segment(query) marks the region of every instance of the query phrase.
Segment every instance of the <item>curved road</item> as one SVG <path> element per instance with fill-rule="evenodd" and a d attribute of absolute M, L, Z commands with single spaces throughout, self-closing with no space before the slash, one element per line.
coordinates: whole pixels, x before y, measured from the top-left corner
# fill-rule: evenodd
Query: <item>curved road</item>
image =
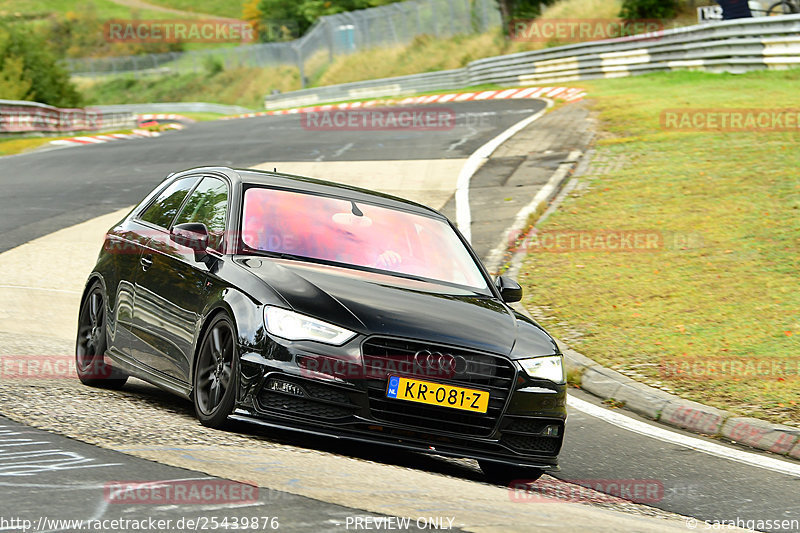
<path fill-rule="evenodd" d="M 200 123 L 180 132 L 156 138 L 51 150 L 0 159 L 0 180 L 4 193 L 0 199 L 0 252 L 74 224 L 132 205 L 170 172 L 198 165 L 222 165 L 245 167 L 272 162 L 349 162 L 386 161 L 386 166 L 416 160 L 463 159 L 500 132 L 544 107 L 542 102 L 526 100 L 452 104 L 458 120 L 454 129 L 436 132 L 391 131 L 387 132 L 321 132 L 304 129 L 295 115 Z M 722 456 L 715 456 L 630 431 L 571 408 L 559 478 L 569 480 L 655 480 L 665 488 L 662 496 L 649 505 L 663 510 L 706 520 L 800 519 L 800 504 L 797 497 L 800 477 L 739 463 Z M 308 446 L 316 450 L 447 474 L 480 486 L 480 476 L 474 464 L 435 460 L 410 454 L 398 456 L 367 447 L 355 454 L 337 444 L 286 435 L 264 437 L 264 432 L 250 429 L 255 438 L 276 438 L 293 446 Z M 177 404 L 180 412 L 188 409 L 180 400 L 165 399 L 164 395 L 148 386 L 139 385 L 125 395 L 125 404 Z M 474 209 L 489 209 L 476 190 L 471 199 Z M 341 507 L 325 508 L 326 520 L 343 516 Z M 0 353 L 22 353 L 23 347 L 10 343 Z M 47 494 L 30 489 L 30 502 Z M 7 514 L 11 503 L 0 504 L 0 513 Z M 19 430 L 20 426 L 0 420 L 0 424 Z M 576 392 L 575 396 L 596 404 L 593 399 Z M 294 502 L 296 509 L 303 510 L 303 502 Z M 8 412 L 0 405 L 0 415 Z"/>

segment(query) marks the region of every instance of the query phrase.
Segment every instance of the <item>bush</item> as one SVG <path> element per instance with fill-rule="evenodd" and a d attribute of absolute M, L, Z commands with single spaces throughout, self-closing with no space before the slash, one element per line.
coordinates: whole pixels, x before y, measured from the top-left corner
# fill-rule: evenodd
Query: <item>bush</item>
<path fill-rule="evenodd" d="M 624 0 L 619 16 L 626 21 L 645 19 L 666 19 L 675 17 L 678 7 L 678 0 Z"/>
<path fill-rule="evenodd" d="M 221 58 L 212 55 L 208 55 L 204 60 L 204 68 L 207 76 L 211 77 L 216 75 L 224 71 L 225 67 L 223 62 Z"/>
<path fill-rule="evenodd" d="M 0 25 L 0 98 L 7 99 L 32 100 L 59 107 L 77 107 L 81 105 L 82 98 L 72 83 L 68 72 L 58 63 L 56 58 L 42 39 L 33 32 L 17 26 L 12 27 Z"/>

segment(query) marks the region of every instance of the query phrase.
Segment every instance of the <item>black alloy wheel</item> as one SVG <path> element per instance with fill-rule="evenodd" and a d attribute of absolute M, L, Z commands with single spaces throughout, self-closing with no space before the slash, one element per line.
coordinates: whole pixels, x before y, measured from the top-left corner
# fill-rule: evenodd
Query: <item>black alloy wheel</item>
<path fill-rule="evenodd" d="M 194 372 L 193 386 L 193 399 L 197 417 L 202 424 L 214 428 L 221 428 L 226 424 L 227 418 L 232 411 L 235 403 L 238 366 L 238 359 L 233 325 L 227 315 L 218 315 L 206 330 L 201 343 Z"/>
<path fill-rule="evenodd" d="M 106 310 L 104 292 L 101 284 L 97 281 L 88 292 L 81 306 L 79 317 L 76 344 L 76 371 L 81 382 L 85 385 L 108 388 L 121 388 L 127 380 L 128 376 L 119 370 L 112 368 L 110 364 L 105 361 L 104 355 L 107 347 L 106 328 Z"/>

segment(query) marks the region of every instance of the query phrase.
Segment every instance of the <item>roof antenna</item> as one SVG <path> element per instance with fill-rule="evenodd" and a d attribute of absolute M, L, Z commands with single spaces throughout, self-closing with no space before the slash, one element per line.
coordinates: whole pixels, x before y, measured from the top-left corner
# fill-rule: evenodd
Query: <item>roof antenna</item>
<path fill-rule="evenodd" d="M 273 171 L 276 172 L 277 172 L 277 168 L 275 166 Z"/>
<path fill-rule="evenodd" d="M 351 201 L 352 209 L 351 211 L 353 215 L 360 217 L 363 216 L 363 212 L 358 208 L 354 201 Z"/>

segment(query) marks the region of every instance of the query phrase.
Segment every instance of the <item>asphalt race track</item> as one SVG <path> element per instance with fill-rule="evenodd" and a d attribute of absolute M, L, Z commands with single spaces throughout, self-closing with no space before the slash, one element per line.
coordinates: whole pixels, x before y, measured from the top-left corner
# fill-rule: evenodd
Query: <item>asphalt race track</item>
<path fill-rule="evenodd" d="M 456 127 L 445 131 L 364 131 L 320 132 L 303 128 L 296 115 L 198 123 L 162 137 L 43 151 L 0 159 L 0 181 L 4 192 L 0 199 L 0 253 L 55 231 L 134 204 L 170 172 L 201 165 L 248 167 L 276 162 L 324 163 L 329 162 L 385 162 L 381 165 L 402 165 L 404 161 L 464 159 L 486 142 L 524 118 L 543 109 L 544 103 L 536 100 L 467 102 L 448 106 L 457 114 Z M 701 520 L 757 520 L 800 519 L 800 476 L 749 465 L 630 431 L 572 408 L 569 416 L 561 459 L 562 471 L 554 476 L 564 480 L 655 480 L 663 486 L 663 495 L 648 506 Z M 111 479 L 188 479 L 203 474 L 134 457 L 37 430 L 1 418 L 7 411 L 0 403 L 0 508 L 0 516 L 19 514 L 40 516 L 44 508 L 52 518 L 90 518 L 108 507 L 102 499 L 81 497 L 87 487 L 96 488 Z M 281 516 L 281 530 L 314 531 L 343 529 L 347 516 L 375 514 L 262 487 L 258 505 L 220 509 L 230 516 Z M 241 428 L 243 436 L 252 431 L 253 439 L 278 439 L 281 443 L 325 454 L 345 455 L 356 461 L 366 461 L 455 477 L 477 488 L 484 485 L 476 464 L 394 453 L 368 447 L 354 451 L 323 439 L 309 440 L 293 434 L 272 435 L 255 428 Z M 34 450 L 55 449 L 88 459 L 97 468 L 80 468 L 21 475 L 6 440 L 11 432 L 42 443 Z M 135 391 L 126 395 L 126 406 L 174 403 L 185 416 L 191 406 L 136 381 Z M 177 505 L 124 509 L 125 516 L 189 517 L 210 514 L 205 510 Z M 475 190 L 470 197 L 473 211 L 490 208 Z M 597 404 L 592 398 L 578 391 L 574 397 Z M 15 347 L 4 347 L 0 354 L 13 354 Z M 437 515 L 435 502 L 430 502 L 430 515 Z"/>

